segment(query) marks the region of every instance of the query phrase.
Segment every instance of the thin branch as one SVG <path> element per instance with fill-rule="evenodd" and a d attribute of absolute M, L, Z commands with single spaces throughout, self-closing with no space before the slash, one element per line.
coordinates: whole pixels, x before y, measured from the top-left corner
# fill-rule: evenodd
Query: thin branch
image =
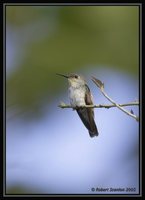
<path fill-rule="evenodd" d="M 85 105 L 80 107 L 91 108 L 107 108 L 108 109 L 114 107 L 118 107 L 116 105 L 112 104 L 108 105 L 110 104 L 100 104 L 96 105 Z M 139 105 L 139 102 L 129 102 L 131 103 L 119 104 L 117 104 L 121 107 L 130 106 L 135 106 Z M 77 108 L 70 105 L 66 104 L 62 102 L 61 102 L 59 106 L 58 104 L 58 107 L 63 108 L 71 108 L 75 109 Z"/>
<path fill-rule="evenodd" d="M 93 82 L 96 84 L 104 96 L 113 104 L 119 109 L 128 115 L 134 118 L 135 119 L 137 120 L 135 121 L 139 121 L 139 117 L 138 117 L 131 112 L 130 112 L 123 108 L 112 99 L 108 96 L 104 90 L 104 83 L 103 83 L 99 80 L 94 77 L 92 77 Z"/>

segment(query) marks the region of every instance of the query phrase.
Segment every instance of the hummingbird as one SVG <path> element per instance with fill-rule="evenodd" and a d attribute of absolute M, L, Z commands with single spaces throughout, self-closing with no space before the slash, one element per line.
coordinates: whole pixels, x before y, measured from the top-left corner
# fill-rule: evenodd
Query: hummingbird
<path fill-rule="evenodd" d="M 76 74 L 65 75 L 56 73 L 58 74 L 57 75 L 67 78 L 69 85 L 69 90 L 68 88 L 70 101 L 72 107 L 74 107 L 83 123 L 88 130 L 90 137 L 98 136 L 98 130 L 94 120 L 94 109 L 92 108 L 86 108 L 81 106 L 89 105 L 93 105 L 93 97 L 89 88 L 84 78 L 83 77 Z"/>

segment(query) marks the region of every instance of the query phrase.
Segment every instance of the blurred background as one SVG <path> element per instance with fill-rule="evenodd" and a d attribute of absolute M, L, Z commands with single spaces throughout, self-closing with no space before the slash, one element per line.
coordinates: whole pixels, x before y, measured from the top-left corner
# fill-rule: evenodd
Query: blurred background
<path fill-rule="evenodd" d="M 126 103 L 138 100 L 139 96 L 139 6 L 13 6 L 7 5 L 6 8 L 6 190 L 7 194 L 99 194 L 104 192 L 92 191 L 92 188 L 134 188 L 131 192 L 125 191 L 121 193 L 139 193 L 139 124 L 132 118 L 128 116 L 116 108 L 107 109 L 103 108 L 95 109 L 95 119 L 99 132 L 99 136 L 94 138 L 90 138 L 87 130 L 82 123 L 76 112 L 71 109 L 62 109 L 57 106 L 62 101 L 69 104 L 68 91 L 68 85 L 67 80 L 55 75 L 58 73 L 66 74 L 73 73 L 77 73 L 84 76 L 93 94 L 95 104 L 109 104 L 108 100 L 101 94 L 99 90 L 91 80 L 92 75 L 104 82 L 107 94 L 118 103 Z M 138 106 L 126 107 L 129 110 L 133 110 L 134 114 L 138 115 Z"/>

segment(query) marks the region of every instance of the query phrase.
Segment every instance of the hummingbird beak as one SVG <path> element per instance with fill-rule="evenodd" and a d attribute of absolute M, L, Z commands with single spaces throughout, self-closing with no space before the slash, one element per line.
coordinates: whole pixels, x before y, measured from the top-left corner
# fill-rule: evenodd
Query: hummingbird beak
<path fill-rule="evenodd" d="M 56 73 L 56 75 L 62 76 L 66 78 L 70 78 L 67 76 L 62 74 Z"/>

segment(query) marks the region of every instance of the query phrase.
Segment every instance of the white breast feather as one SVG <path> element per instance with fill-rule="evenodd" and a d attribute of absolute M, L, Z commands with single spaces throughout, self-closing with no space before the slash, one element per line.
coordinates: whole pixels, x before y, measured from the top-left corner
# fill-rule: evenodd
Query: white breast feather
<path fill-rule="evenodd" d="M 85 92 L 86 91 L 82 92 L 84 90 L 80 90 L 80 88 L 74 88 L 70 87 L 69 90 L 69 92 L 70 102 L 72 106 L 81 106 L 85 105 Z"/>

